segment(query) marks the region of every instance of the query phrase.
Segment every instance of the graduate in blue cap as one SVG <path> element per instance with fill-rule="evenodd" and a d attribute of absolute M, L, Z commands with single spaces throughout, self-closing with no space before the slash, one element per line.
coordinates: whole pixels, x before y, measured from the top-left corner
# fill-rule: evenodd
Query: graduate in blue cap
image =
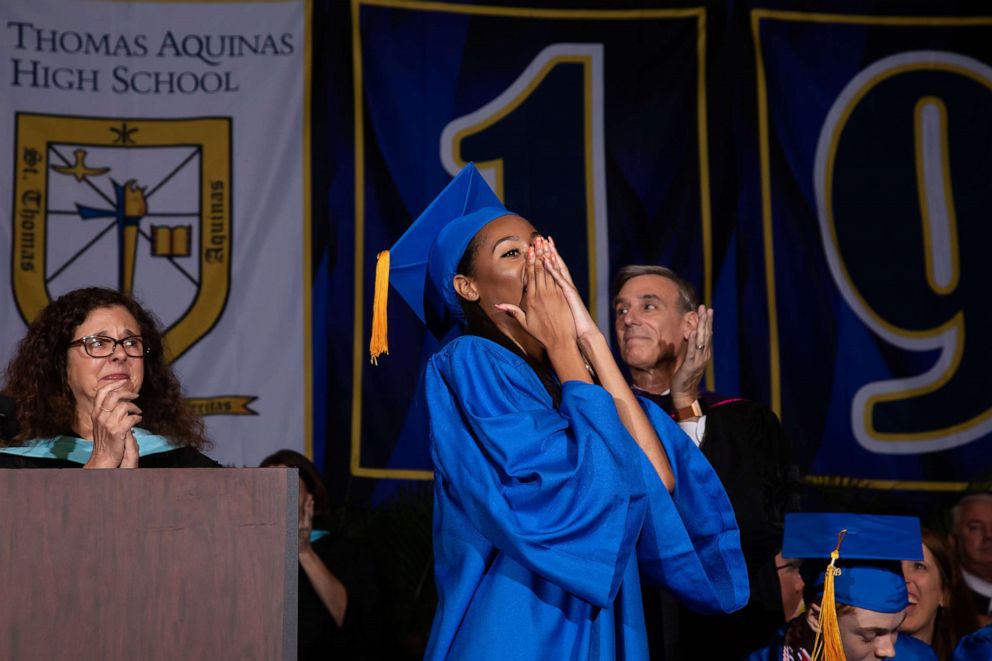
<path fill-rule="evenodd" d="M 705 458 L 669 417 L 653 404 L 636 400 L 618 369 L 607 342 L 590 317 L 551 239 L 544 240 L 529 222 L 505 208 L 471 164 L 458 175 L 378 263 L 372 356 L 385 354 L 385 276 L 437 338 L 450 340 L 430 359 L 425 376 L 432 456 L 435 466 L 434 535 L 435 571 L 439 602 L 426 655 L 430 659 L 646 659 L 648 654 L 639 583 L 639 569 L 703 612 L 731 612 L 747 603 L 748 584 L 734 515 L 723 488 Z"/>
<path fill-rule="evenodd" d="M 835 513 L 786 513 L 782 557 L 805 559 L 801 569 L 806 585 L 807 612 L 787 625 L 780 641 L 751 655 L 749 661 L 779 660 L 792 661 L 865 661 L 877 659 L 926 660 L 938 658 L 931 647 L 909 635 L 900 636 L 898 630 L 906 616 L 908 597 L 901 560 L 923 560 L 920 521 L 913 517 Z"/>

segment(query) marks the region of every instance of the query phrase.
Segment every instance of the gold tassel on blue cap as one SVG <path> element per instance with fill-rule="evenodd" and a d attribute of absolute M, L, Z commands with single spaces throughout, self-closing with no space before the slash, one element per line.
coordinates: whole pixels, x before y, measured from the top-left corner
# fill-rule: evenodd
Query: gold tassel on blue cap
<path fill-rule="evenodd" d="M 459 322 L 461 315 L 459 299 L 453 288 L 452 278 L 470 240 L 487 222 L 508 213 L 478 170 L 470 164 L 463 168 L 394 243 L 388 253 L 379 253 L 370 350 L 373 364 L 379 355 L 388 352 L 386 333 L 386 302 L 387 288 L 398 294 L 438 341 L 445 339 Z M 410 320 L 409 315 L 403 313 L 402 321 Z"/>
<path fill-rule="evenodd" d="M 373 304 L 371 338 L 369 347 L 371 363 L 377 366 L 377 361 L 380 355 L 389 353 L 387 332 L 388 328 L 387 319 L 387 304 L 389 284 L 390 256 L 388 249 L 378 253 L 377 258 Z"/>
<path fill-rule="evenodd" d="M 841 640 L 834 589 L 835 577 L 840 574 L 841 569 L 835 566 L 839 556 L 840 547 L 847 533 L 846 528 L 839 532 L 836 546 L 830 555 L 831 559 L 826 571 L 823 595 L 821 599 L 818 631 L 815 639 L 812 656 L 812 661 L 846 661 Z"/>

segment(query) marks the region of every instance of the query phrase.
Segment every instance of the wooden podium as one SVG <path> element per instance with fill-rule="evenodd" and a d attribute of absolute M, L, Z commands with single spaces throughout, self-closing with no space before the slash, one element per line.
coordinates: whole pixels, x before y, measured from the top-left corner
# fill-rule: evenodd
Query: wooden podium
<path fill-rule="evenodd" d="M 90 659 L 105 661 L 165 660 L 296 659 L 298 544 L 298 470 L 268 467 L 264 469 L 0 470 L 0 659 L 23 660 Z"/>

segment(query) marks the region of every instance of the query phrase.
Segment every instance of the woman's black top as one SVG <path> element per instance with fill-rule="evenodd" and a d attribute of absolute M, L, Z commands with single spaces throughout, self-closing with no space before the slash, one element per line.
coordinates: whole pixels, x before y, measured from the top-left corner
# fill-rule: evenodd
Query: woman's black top
<path fill-rule="evenodd" d="M 191 447 L 180 447 L 173 450 L 139 457 L 138 468 L 217 468 L 222 467 L 219 463 Z M 82 464 L 64 459 L 27 457 L 0 452 L 0 469 L 37 468 L 81 468 Z"/>
<path fill-rule="evenodd" d="M 314 551 L 328 569 L 345 585 L 348 597 L 343 625 L 339 628 L 312 585 L 303 568 L 299 567 L 298 582 L 299 595 L 298 608 L 298 660 L 325 659 L 380 659 L 382 649 L 379 589 L 375 568 L 370 549 L 358 540 L 327 535 L 311 543 Z"/>

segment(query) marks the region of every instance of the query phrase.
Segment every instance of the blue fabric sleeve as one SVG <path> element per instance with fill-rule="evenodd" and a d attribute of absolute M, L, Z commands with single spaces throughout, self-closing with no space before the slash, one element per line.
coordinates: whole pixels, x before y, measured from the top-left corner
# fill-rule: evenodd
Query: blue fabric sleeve
<path fill-rule="evenodd" d="M 641 462 L 644 480 L 648 487 L 648 510 L 637 551 L 642 574 L 666 587 L 691 609 L 701 613 L 728 613 L 742 608 L 748 602 L 749 588 L 747 571 L 740 545 L 740 534 L 731 504 L 718 477 L 706 458 L 671 418 L 653 402 L 641 398 L 642 405 L 664 446 L 676 479 L 675 491 L 669 495 L 646 458 Z"/>
<path fill-rule="evenodd" d="M 907 633 L 901 633 L 898 637 L 894 645 L 895 651 L 895 658 L 899 661 L 937 661 L 938 657 L 934 649 L 929 645 L 912 636 Z M 988 659 L 988 656 L 973 656 L 969 659 Z"/>
<path fill-rule="evenodd" d="M 491 342 L 464 336 L 433 357 L 426 374 L 427 401 L 430 408 L 432 447 L 438 479 L 447 496 L 456 501 L 479 533 L 522 566 L 594 605 L 606 608 L 613 602 L 625 570 L 631 560 L 645 512 L 645 488 L 640 466 L 641 451 L 623 429 L 610 395 L 600 387 L 576 382 L 562 384 L 562 403 L 557 411 L 535 373 L 520 359 Z M 445 529 L 446 534 L 457 534 L 457 530 Z"/>
<path fill-rule="evenodd" d="M 988 625 L 962 638 L 959 642 L 951 657 L 951 661 L 972 661 L 976 659 L 992 659 L 992 625 Z M 902 636 L 898 639 L 901 640 Z"/>
<path fill-rule="evenodd" d="M 782 657 L 782 651 L 781 644 L 777 646 L 772 646 L 753 651 L 744 659 L 741 661 L 779 661 Z"/>

